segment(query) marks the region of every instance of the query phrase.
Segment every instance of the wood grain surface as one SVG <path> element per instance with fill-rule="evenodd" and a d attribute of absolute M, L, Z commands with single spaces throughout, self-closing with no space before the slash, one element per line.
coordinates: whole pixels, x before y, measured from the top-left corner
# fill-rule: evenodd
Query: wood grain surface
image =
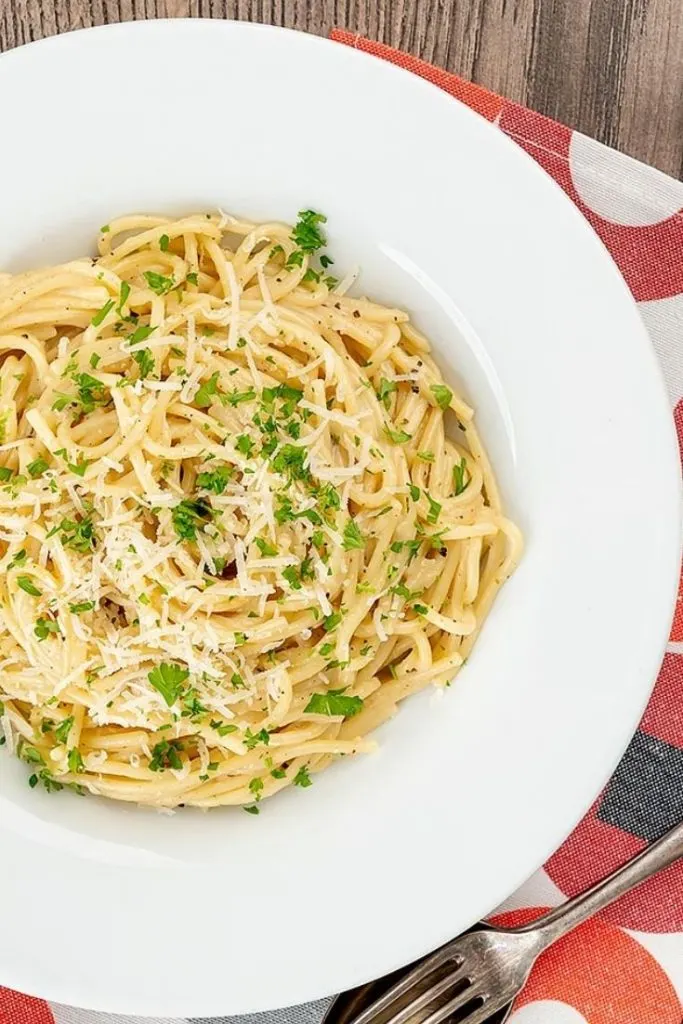
<path fill-rule="evenodd" d="M 336 25 L 404 49 L 547 114 L 683 179 L 683 0 L 0 0 L 0 49 L 8 49 L 34 39 L 79 27 L 138 18 L 194 16 L 235 18 L 275 24 L 326 35 Z"/>

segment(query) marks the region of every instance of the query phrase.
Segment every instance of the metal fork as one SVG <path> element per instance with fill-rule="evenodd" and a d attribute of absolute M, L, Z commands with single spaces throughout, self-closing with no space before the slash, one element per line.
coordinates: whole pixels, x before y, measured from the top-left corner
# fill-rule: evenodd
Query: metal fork
<path fill-rule="evenodd" d="M 509 1005 L 523 987 L 538 956 L 552 944 L 586 920 L 653 875 L 669 866 L 683 855 L 683 822 L 625 865 L 587 891 L 525 926 L 517 929 L 501 929 L 482 926 L 459 937 L 422 962 L 361 1013 L 353 1018 L 353 1024 L 442 1024 L 451 1018 L 459 1024 L 485 1024 L 495 1012 Z"/>

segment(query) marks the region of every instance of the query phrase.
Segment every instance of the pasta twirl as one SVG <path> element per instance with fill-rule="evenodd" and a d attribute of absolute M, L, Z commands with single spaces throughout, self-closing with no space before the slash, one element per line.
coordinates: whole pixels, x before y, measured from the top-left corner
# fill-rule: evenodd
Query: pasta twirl
<path fill-rule="evenodd" d="M 5 742 L 31 766 L 30 785 L 81 787 L 102 796 L 162 807 L 240 805 L 256 812 L 260 801 L 288 785 L 308 786 L 313 775 L 339 756 L 372 748 L 367 734 L 395 711 L 398 701 L 429 684 L 449 682 L 468 654 L 499 586 L 513 570 L 522 548 L 518 529 L 503 515 L 493 475 L 473 425 L 473 410 L 445 384 L 424 339 L 402 312 L 349 294 L 331 275 L 320 215 L 304 210 L 294 227 L 200 214 L 175 220 L 154 216 L 126 216 L 100 229 L 98 257 L 0 278 L 0 712 Z"/>

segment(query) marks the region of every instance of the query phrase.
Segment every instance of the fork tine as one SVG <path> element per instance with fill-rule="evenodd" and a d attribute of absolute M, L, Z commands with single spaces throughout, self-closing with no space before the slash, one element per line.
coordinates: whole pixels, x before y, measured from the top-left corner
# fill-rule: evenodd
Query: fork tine
<path fill-rule="evenodd" d="M 486 1024 L 491 1021 L 493 1014 L 503 1007 L 497 1006 L 488 1001 L 484 1001 L 482 1005 L 478 1006 L 469 1014 L 458 1022 L 458 1024 Z"/>
<path fill-rule="evenodd" d="M 457 1011 L 463 1008 L 469 1003 L 482 996 L 468 983 L 455 997 L 446 1003 L 420 1023 L 423 1024 L 441 1024 Z M 469 1015 L 461 1020 L 458 1024 L 473 1024 L 474 1017 Z M 489 1013 L 493 1012 L 494 1007 L 489 1009 Z"/>
<path fill-rule="evenodd" d="M 462 962 L 446 976 L 420 994 L 399 1011 L 391 1016 L 390 1024 L 405 1024 L 418 1013 L 439 997 L 446 993 L 462 980 L 461 976 Z"/>
<path fill-rule="evenodd" d="M 426 978 L 451 958 L 455 963 L 454 973 L 449 974 L 449 978 L 462 967 L 463 961 L 462 956 L 454 956 L 447 946 L 415 968 L 380 997 L 355 1018 L 353 1024 L 370 1024 L 381 1014 L 388 1009 L 402 996 L 406 994 L 413 986 Z M 397 1017 L 391 1024 L 396 1024 Z M 414 1006 L 415 1000 L 409 1006 Z"/>

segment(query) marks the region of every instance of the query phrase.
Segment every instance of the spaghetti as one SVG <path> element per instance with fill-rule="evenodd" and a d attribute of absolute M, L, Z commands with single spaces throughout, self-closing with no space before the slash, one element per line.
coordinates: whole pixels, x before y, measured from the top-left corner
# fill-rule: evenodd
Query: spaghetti
<path fill-rule="evenodd" d="M 330 275 L 321 215 L 305 210 L 294 227 L 200 214 L 173 221 L 157 216 L 127 216 L 101 228 L 98 257 L 0 278 L 0 711 L 4 741 L 31 766 L 30 783 L 52 790 L 65 786 L 155 807 L 241 805 L 256 813 L 261 800 L 292 784 L 304 787 L 333 759 L 372 748 L 368 733 L 395 712 L 398 701 L 432 683 L 447 684 L 465 660 L 498 589 L 519 560 L 521 534 L 502 514 L 496 484 L 473 424 L 473 410 L 444 383 L 426 342 L 404 312 L 347 295 L 353 275 L 339 283 Z"/>

